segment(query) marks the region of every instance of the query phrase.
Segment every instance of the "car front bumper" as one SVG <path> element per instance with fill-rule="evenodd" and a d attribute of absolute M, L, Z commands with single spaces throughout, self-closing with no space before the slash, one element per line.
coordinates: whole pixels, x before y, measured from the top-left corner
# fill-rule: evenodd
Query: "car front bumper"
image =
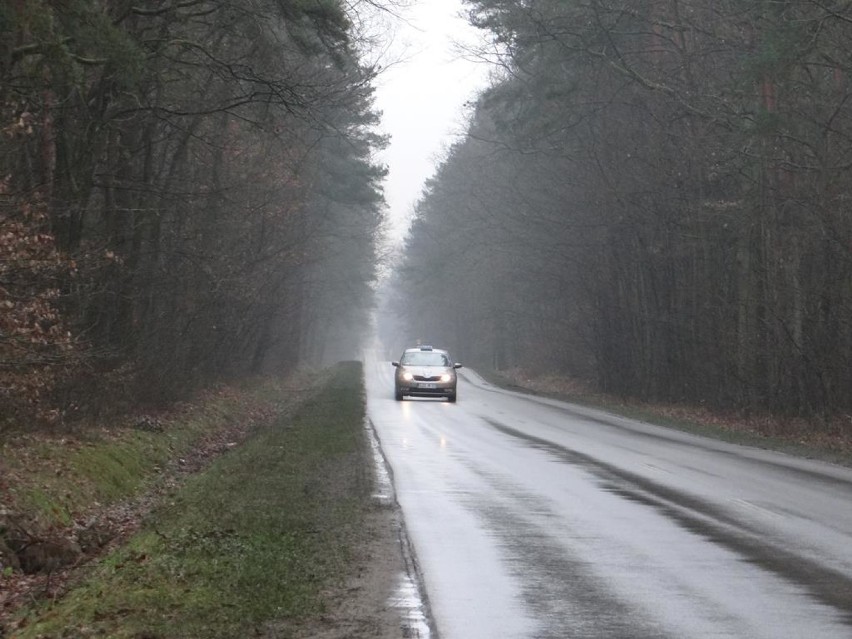
<path fill-rule="evenodd" d="M 456 393 L 456 386 L 452 385 L 436 383 L 412 382 L 406 382 L 397 386 L 397 394 L 422 397 L 453 397 Z"/>

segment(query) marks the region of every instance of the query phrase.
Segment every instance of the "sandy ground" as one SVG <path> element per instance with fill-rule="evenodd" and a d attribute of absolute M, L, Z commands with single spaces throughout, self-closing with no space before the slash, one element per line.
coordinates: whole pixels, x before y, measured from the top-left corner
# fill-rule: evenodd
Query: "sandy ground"
<path fill-rule="evenodd" d="M 373 482 L 375 486 L 372 505 L 362 528 L 354 533 L 358 538 L 351 541 L 358 550 L 351 565 L 350 574 L 341 587 L 326 591 L 326 613 L 318 618 L 296 624 L 291 622 L 270 624 L 265 639 L 303 638 L 320 639 L 427 639 L 435 635 L 427 619 L 428 613 L 420 593 L 414 560 L 405 529 L 400 508 L 395 498 L 390 475 L 371 426 L 366 423 L 365 430 L 372 459 Z"/>
<path fill-rule="evenodd" d="M 408 622 L 404 602 L 400 602 L 397 594 L 406 571 L 406 564 L 400 539 L 400 525 L 394 507 L 377 505 L 363 529 L 359 555 L 353 565 L 356 570 L 341 588 L 326 592 L 327 612 L 321 617 L 295 625 L 291 623 L 273 623 L 268 627 L 267 639 L 291 637 L 319 639 L 398 639 L 404 637 L 422 637 Z"/>

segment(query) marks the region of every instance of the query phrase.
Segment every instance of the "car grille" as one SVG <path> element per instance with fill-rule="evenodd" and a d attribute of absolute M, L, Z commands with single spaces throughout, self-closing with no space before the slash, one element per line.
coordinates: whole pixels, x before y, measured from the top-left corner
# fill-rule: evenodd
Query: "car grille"
<path fill-rule="evenodd" d="M 440 381 L 440 376 L 432 376 L 414 375 L 414 381 L 431 382 L 435 382 Z"/>

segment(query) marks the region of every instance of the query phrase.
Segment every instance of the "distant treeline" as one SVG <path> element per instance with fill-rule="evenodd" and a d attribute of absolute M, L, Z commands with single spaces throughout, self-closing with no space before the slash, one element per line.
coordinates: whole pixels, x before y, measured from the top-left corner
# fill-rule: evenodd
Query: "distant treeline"
<path fill-rule="evenodd" d="M 498 80 L 477 101 L 467 137 L 453 147 L 420 201 L 397 280 L 396 299 L 412 333 L 448 344 L 460 358 L 501 369 L 517 366 L 536 371 L 554 371 L 594 380 L 601 390 L 640 398 L 807 415 L 834 414 L 852 409 L 852 2 L 661 0 L 645 2 L 469 0 L 473 21 L 491 35 L 492 53 L 501 70 Z"/>
<path fill-rule="evenodd" d="M 335 356 L 345 339 L 344 328 L 364 325 L 376 260 L 376 235 L 381 223 L 383 170 L 370 160 L 383 141 L 371 131 L 377 120 L 371 105 L 373 71 L 358 60 L 359 31 L 351 13 L 354 5 L 340 1 L 250 0 L 62 1 L 0 2 L 0 426 L 37 417 L 57 422 L 122 401 L 163 401 L 213 381 Z"/>

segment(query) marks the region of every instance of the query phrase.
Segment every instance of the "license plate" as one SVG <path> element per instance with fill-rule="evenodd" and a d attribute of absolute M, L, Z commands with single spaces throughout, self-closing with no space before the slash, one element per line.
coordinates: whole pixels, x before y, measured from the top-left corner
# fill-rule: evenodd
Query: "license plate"
<path fill-rule="evenodd" d="M 435 389 L 437 388 L 436 384 L 432 383 L 420 383 L 418 388 L 425 389 Z"/>

